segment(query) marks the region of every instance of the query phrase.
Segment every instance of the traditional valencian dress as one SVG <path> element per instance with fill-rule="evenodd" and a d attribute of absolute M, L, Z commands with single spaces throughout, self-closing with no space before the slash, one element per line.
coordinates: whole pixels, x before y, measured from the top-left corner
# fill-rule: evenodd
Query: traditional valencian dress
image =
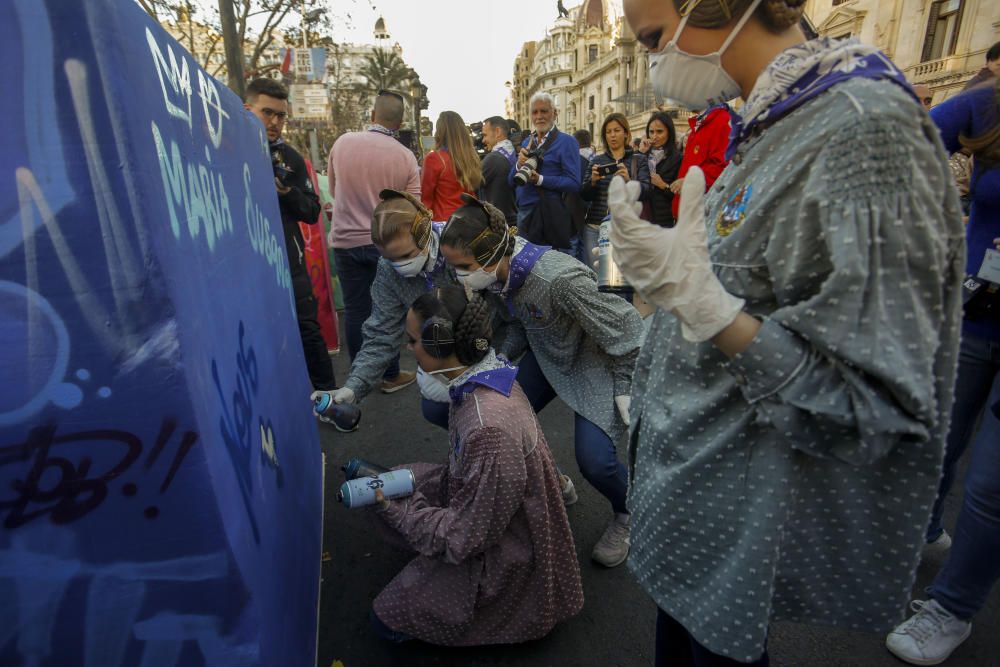
<path fill-rule="evenodd" d="M 763 324 L 750 348 L 729 361 L 713 344 L 685 342 L 676 317 L 657 311 L 636 368 L 629 459 L 634 461 L 629 498 L 632 519 L 630 569 L 657 604 L 708 650 L 747 663 L 761 656 L 771 619 L 834 625 L 873 632 L 888 630 L 902 619 L 938 485 L 955 379 L 964 252 L 961 212 L 938 132 L 888 58 L 869 47 L 820 39 L 785 50 L 766 68 L 735 123 L 734 159 L 706 196 L 706 228 L 712 268 L 727 291 L 746 300 L 746 310 Z"/>
<path fill-rule="evenodd" d="M 584 604 L 579 565 L 561 493 L 559 475 L 536 416 L 515 378 L 516 368 L 500 362 L 492 352 L 450 384 L 449 457 L 447 465 L 415 464 L 402 466 L 413 470 L 417 489 L 411 497 L 394 501 L 380 515 L 418 554 L 373 601 L 376 615 L 391 629 L 433 644 L 460 646 L 525 642 L 546 635 L 556 624 L 577 614 Z"/>

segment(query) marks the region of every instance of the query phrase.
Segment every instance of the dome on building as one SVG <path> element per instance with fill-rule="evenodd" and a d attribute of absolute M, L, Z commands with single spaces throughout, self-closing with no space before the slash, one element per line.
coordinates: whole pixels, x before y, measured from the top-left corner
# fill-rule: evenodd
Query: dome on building
<path fill-rule="evenodd" d="M 582 15 L 584 19 L 586 27 L 593 27 L 602 28 L 605 21 L 605 12 L 602 0 L 588 0 L 583 10 Z"/>
<path fill-rule="evenodd" d="M 375 23 L 374 32 L 375 41 L 387 41 L 391 39 L 391 37 L 384 18 L 380 16 Z"/>

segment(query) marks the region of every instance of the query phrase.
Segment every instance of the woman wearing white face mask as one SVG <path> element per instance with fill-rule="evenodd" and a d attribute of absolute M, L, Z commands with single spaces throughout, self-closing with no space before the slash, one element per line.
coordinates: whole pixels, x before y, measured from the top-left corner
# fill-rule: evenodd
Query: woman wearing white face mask
<path fill-rule="evenodd" d="M 406 318 L 408 344 L 422 370 L 446 382 L 451 401 L 446 464 L 417 463 L 404 466 L 414 472 L 416 492 L 406 499 L 390 501 L 378 497 L 380 518 L 418 554 L 374 601 L 372 623 L 379 635 L 394 642 L 414 638 L 434 644 L 456 646 L 517 643 L 545 636 L 558 623 L 578 613 L 584 604 L 579 566 L 561 494 L 558 472 L 535 414 L 515 379 L 516 368 L 497 358 L 491 346 L 492 310 L 479 295 L 468 299 L 461 288 L 454 286 L 434 290 L 417 298 Z"/>
<path fill-rule="evenodd" d="M 888 630 L 902 617 L 939 478 L 956 362 L 963 255 L 961 212 L 937 131 L 923 113 L 900 71 L 880 52 L 852 41 L 806 40 L 799 28 L 804 0 L 624 0 L 625 14 L 638 39 L 651 50 L 651 79 L 658 93 L 698 109 L 740 95 L 746 99 L 729 150 L 732 161 L 706 196 L 702 171 L 694 167 L 684 181 L 677 225 L 670 230 L 645 223 L 635 213 L 638 192 L 617 180 L 609 188 L 614 254 L 630 284 L 658 308 L 637 366 L 630 460 L 632 471 L 629 507 L 633 515 L 631 570 L 660 608 L 657 623 L 657 664 L 767 664 L 766 638 L 772 618 L 874 631 Z"/>
<path fill-rule="evenodd" d="M 419 296 L 436 287 L 456 284 L 454 273 L 439 253 L 439 237 L 443 224 L 431 222 L 430 211 L 412 194 L 384 189 L 380 194 L 381 201 L 374 211 L 371 228 L 372 242 L 382 256 L 371 290 L 372 310 L 362 329 L 363 343 L 352 364 L 350 373 L 342 388 L 329 392 L 336 403 L 358 403 L 378 385 L 385 370 L 396 356 L 403 343 L 406 312 Z M 425 414 L 430 401 L 448 400 L 434 381 L 418 371 L 418 382 L 425 397 Z M 314 392 L 313 399 L 321 393 Z"/>
<path fill-rule="evenodd" d="M 518 380 L 537 413 L 558 395 L 575 411 L 575 455 L 584 478 L 610 501 L 615 515 L 591 554 L 596 561 L 610 568 L 623 563 L 628 554 L 629 517 L 625 505 L 627 485 L 626 470 L 616 457 L 615 440 L 627 430 L 632 375 L 643 329 L 638 311 L 617 296 L 599 293 L 593 272 L 571 256 L 526 242 L 507 226 L 503 213 L 488 204 L 466 197 L 467 204 L 456 211 L 441 234 L 441 252 L 455 269 L 459 279 L 470 291 L 481 290 L 505 318 L 520 326 L 511 328 L 498 350 L 509 359 L 519 358 Z"/>

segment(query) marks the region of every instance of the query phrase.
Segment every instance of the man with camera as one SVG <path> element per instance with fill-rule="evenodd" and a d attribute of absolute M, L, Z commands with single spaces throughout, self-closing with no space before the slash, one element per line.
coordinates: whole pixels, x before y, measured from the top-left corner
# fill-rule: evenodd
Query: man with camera
<path fill-rule="evenodd" d="M 509 138 L 509 127 L 506 120 L 498 116 L 493 116 L 482 122 L 482 141 L 487 153 L 483 158 L 481 167 L 483 178 L 479 194 L 479 198 L 492 204 L 504 213 L 509 225 L 515 224 L 517 211 L 514 199 L 514 192 L 507 180 L 508 175 L 516 163 L 516 155 L 514 147 Z"/>
<path fill-rule="evenodd" d="M 540 91 L 532 96 L 529 106 L 533 131 L 524 141 L 515 164 L 509 175 L 509 185 L 516 187 L 517 219 L 519 234 L 533 243 L 550 246 L 568 252 L 573 234 L 573 225 L 571 215 L 564 202 L 565 195 L 579 192 L 581 185 L 579 149 L 576 140 L 572 136 L 561 133 L 555 126 L 557 113 L 552 96 Z"/>
<path fill-rule="evenodd" d="M 278 199 L 296 305 L 296 312 L 306 364 L 313 388 L 319 390 L 331 390 L 337 388 L 333 369 L 317 318 L 317 305 L 305 260 L 305 243 L 298 223 L 316 224 L 321 208 L 319 199 L 308 177 L 305 163 L 301 155 L 282 140 L 281 135 L 288 113 L 288 89 L 278 81 L 266 77 L 253 80 L 247 87 L 244 106 L 262 122 L 266 130 L 274 173 L 274 182 Z"/>

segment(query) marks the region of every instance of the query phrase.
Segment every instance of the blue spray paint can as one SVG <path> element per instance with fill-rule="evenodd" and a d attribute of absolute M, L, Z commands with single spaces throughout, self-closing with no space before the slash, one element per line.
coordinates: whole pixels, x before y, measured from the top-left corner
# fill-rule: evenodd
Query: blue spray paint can
<path fill-rule="evenodd" d="M 414 478 L 412 472 L 406 468 L 382 473 L 375 477 L 363 477 L 346 481 L 342 486 L 337 496 L 338 500 L 348 508 L 362 507 L 376 504 L 375 490 L 381 488 L 386 499 L 393 499 L 405 497 L 411 495 L 414 489 Z"/>
<path fill-rule="evenodd" d="M 358 458 L 353 458 L 345 465 L 341 467 L 347 480 L 356 479 L 362 477 L 375 477 L 383 473 L 391 471 L 389 469 L 374 463 Z"/>
<path fill-rule="evenodd" d="M 351 432 L 357 429 L 361 418 L 361 411 L 357 405 L 345 403 L 340 404 L 334 403 L 329 393 L 323 393 L 314 401 L 314 411 L 322 421 L 332 424 L 338 430 L 342 432 Z"/>

